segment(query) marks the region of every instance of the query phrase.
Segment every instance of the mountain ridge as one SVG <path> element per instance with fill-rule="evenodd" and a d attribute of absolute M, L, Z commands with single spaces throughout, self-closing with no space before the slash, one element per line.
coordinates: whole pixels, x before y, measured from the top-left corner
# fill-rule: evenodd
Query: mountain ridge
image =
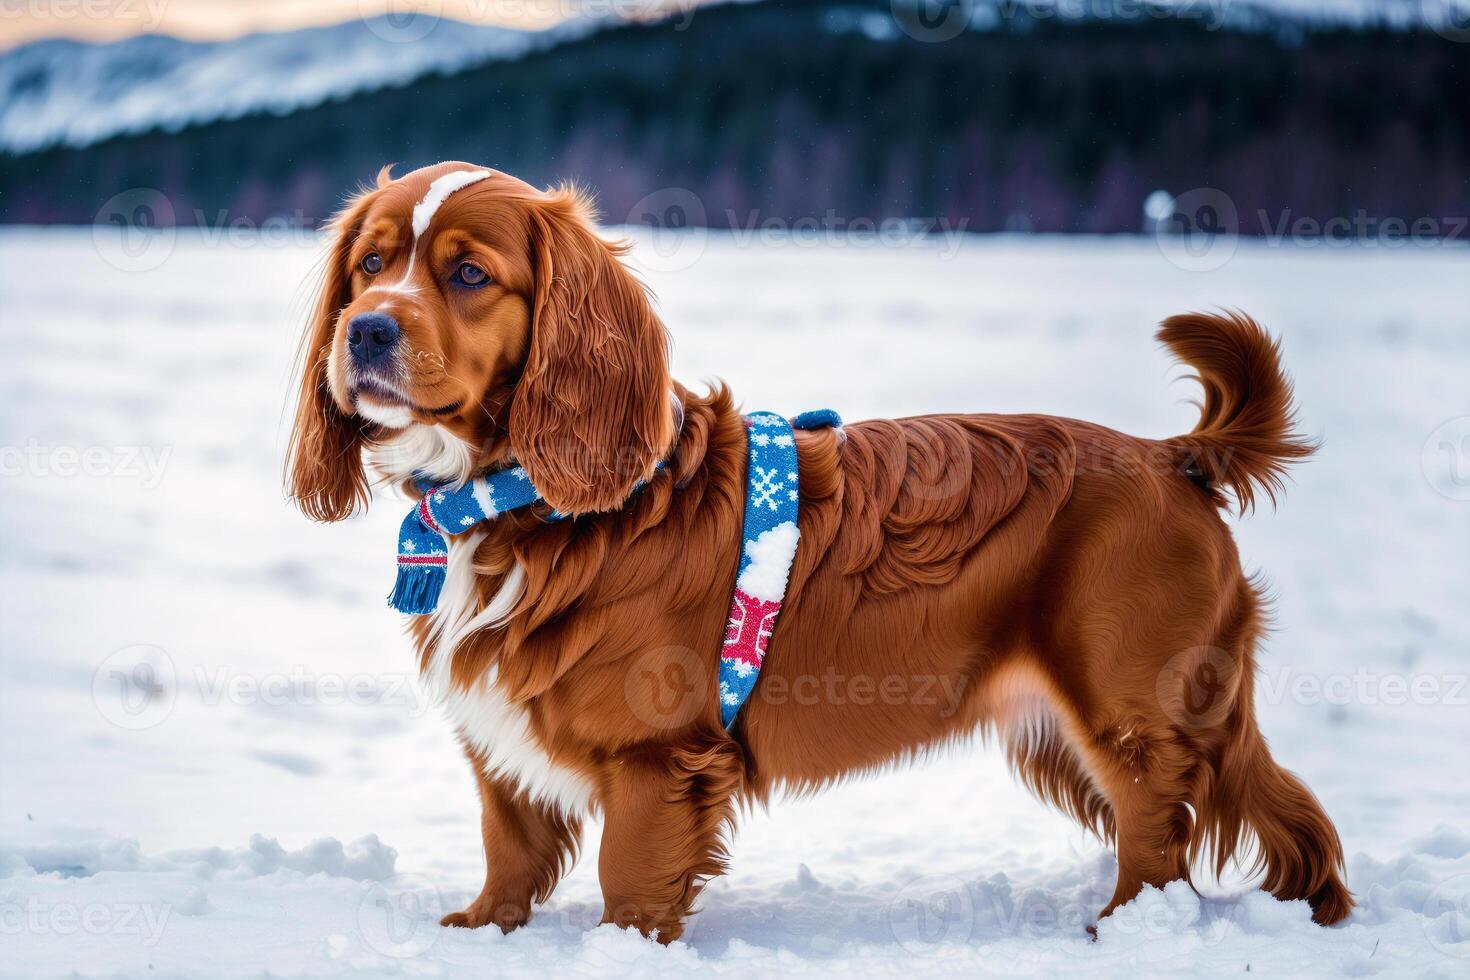
<path fill-rule="evenodd" d="M 545 31 L 528 31 L 436 19 L 413 26 L 386 16 L 284 32 L 263 32 L 225 41 L 190 41 L 156 33 L 103 44 L 66 39 L 39 40 L 0 55 L 0 152 L 27 153 L 59 146 L 81 148 L 113 137 L 160 129 L 170 131 L 259 112 L 285 113 L 410 82 L 432 74 L 452 74 L 498 60 L 510 60 L 590 34 L 604 25 L 592 20 L 569 21 Z"/>
<path fill-rule="evenodd" d="M 162 223 L 218 226 L 281 220 L 309 228 L 327 219 L 347 191 L 395 160 L 404 170 L 445 159 L 478 160 L 543 187 L 568 179 L 593 189 L 611 223 L 645 223 L 652 214 L 690 225 L 748 227 L 832 212 L 845 219 L 923 218 L 974 231 L 1138 232 L 1158 191 L 1236 216 L 1243 234 L 1272 234 L 1280 224 L 1364 214 L 1376 220 L 1448 219 L 1470 212 L 1470 117 L 1447 110 L 1470 85 L 1470 46 L 1423 30 L 1302 29 L 1294 20 L 1267 21 L 1223 30 L 1186 18 L 1014 19 L 935 44 L 874 26 L 890 13 L 889 0 L 844 0 L 845 17 L 827 0 L 769 0 L 703 8 L 692 21 L 631 24 L 452 74 L 439 74 L 279 115 L 260 111 L 171 131 L 159 128 L 90 145 L 0 156 L 0 223 L 111 223 L 122 204 L 132 215 L 141 195 L 155 203 Z"/>
<path fill-rule="evenodd" d="M 431 75 L 452 75 L 498 61 L 510 61 L 603 31 L 641 23 L 609 16 L 572 19 L 543 31 L 476 25 L 448 18 L 383 16 L 282 32 L 259 32 L 224 41 L 192 41 L 156 33 L 105 43 L 60 39 L 38 40 L 0 54 L 0 153 L 27 154 L 55 147 L 82 148 L 111 138 L 159 130 L 167 132 L 261 112 L 283 114 L 406 84 Z M 1288 44 L 1309 31 L 1341 28 L 1446 29 L 1455 0 L 956 0 L 969 32 L 988 32 L 1048 21 L 1118 21 L 1161 17 L 1202 20 L 1211 29 L 1276 32 Z M 907 34 L 920 40 L 942 40 L 942 35 L 922 36 L 933 19 L 905 24 L 906 12 L 937 0 L 892 0 L 886 12 L 867 3 L 827 2 L 829 31 L 860 31 L 875 40 L 896 40 Z M 667 21 L 696 15 L 676 0 Z"/>

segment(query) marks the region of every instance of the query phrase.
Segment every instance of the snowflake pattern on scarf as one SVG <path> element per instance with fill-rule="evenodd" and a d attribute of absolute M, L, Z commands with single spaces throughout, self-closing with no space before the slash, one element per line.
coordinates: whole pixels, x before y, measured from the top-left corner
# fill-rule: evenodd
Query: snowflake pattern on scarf
<path fill-rule="evenodd" d="M 798 541 L 799 494 L 798 461 L 793 430 L 841 426 L 840 418 L 829 410 L 817 410 L 788 420 L 774 413 L 760 412 L 746 416 L 748 452 L 746 505 L 742 533 L 741 559 L 720 657 L 719 682 L 721 719 L 728 729 L 755 686 L 780 611 Z M 447 539 L 506 512 L 542 501 L 524 469 L 518 466 L 475 478 L 464 485 L 418 483 L 425 495 L 403 520 L 398 537 L 398 575 L 389 603 L 401 612 L 420 616 L 435 610 L 447 571 Z"/>
<path fill-rule="evenodd" d="M 746 505 L 743 526 L 741 558 L 721 653 L 720 676 L 720 702 L 722 722 L 728 729 L 755 686 L 782 605 L 799 538 L 799 495 L 798 460 L 793 429 L 841 425 L 835 413 L 825 410 L 803 414 L 790 422 L 775 413 L 759 412 L 746 416 L 748 452 Z"/>

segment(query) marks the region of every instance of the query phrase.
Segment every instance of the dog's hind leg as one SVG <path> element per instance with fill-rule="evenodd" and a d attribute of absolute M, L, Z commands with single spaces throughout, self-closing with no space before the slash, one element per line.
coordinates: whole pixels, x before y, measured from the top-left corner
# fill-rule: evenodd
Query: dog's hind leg
<path fill-rule="evenodd" d="M 1133 899 L 1145 884 L 1161 888 L 1171 881 L 1188 878 L 1190 833 L 1193 817 L 1187 805 L 1193 761 L 1189 749 L 1167 731 L 1150 725 L 1141 717 L 1122 717 L 1091 734 L 1078 749 L 1106 798 L 1113 816 L 1118 875 L 1113 895 L 1099 916 L 1108 916 L 1116 907 Z"/>
<path fill-rule="evenodd" d="M 1254 650 L 1261 631 L 1260 596 L 1244 579 L 1224 595 L 1220 619 L 1209 643 L 1173 650 L 1153 646 L 1128 659 L 1135 670 L 1114 670 L 1107 679 L 1093 678 L 1094 695 L 1076 746 L 1087 771 L 1106 796 L 1114 813 L 1119 871 L 1116 889 L 1103 915 L 1132 899 L 1145 883 L 1160 887 L 1172 880 L 1187 879 L 1195 858 L 1207 854 L 1217 875 L 1252 837 L 1256 846 L 1252 870 L 1264 870 L 1263 887 L 1282 900 L 1307 899 L 1316 921 L 1326 925 L 1343 919 L 1353 904 L 1342 878 L 1342 848 L 1335 828 L 1310 790 L 1273 760 L 1255 722 L 1253 698 Z"/>
<path fill-rule="evenodd" d="M 1282 900 L 1307 899 L 1316 922 L 1326 925 L 1338 922 L 1350 913 L 1354 901 L 1342 879 L 1343 851 L 1337 831 L 1317 798 L 1301 781 L 1274 761 L 1255 720 L 1253 700 L 1253 650 L 1258 638 L 1257 611 L 1262 602 L 1255 587 L 1243 581 L 1238 615 L 1214 652 L 1217 660 L 1244 665 L 1237 695 L 1218 719 L 1203 719 L 1212 724 L 1215 741 L 1209 778 L 1200 782 L 1197 825 L 1191 851 L 1211 854 L 1216 875 L 1250 837 L 1256 849 L 1250 869 L 1264 871 L 1263 888 Z M 1185 679 L 1187 690 L 1198 696 L 1206 687 L 1199 675 Z"/>
<path fill-rule="evenodd" d="M 1001 667 L 986 687 L 985 720 L 994 725 L 1015 776 L 1043 802 L 1069 816 L 1108 845 L 1115 840 L 1114 816 L 1111 805 L 1086 767 L 1066 731 L 1076 729 L 1076 724 L 1064 724 L 1059 697 L 1038 671 L 1018 662 Z"/>
<path fill-rule="evenodd" d="M 1167 728 L 1146 720 L 1143 712 L 1120 711 L 1117 703 L 1068 695 L 1037 667 L 1019 661 L 999 669 L 986 694 L 1015 773 L 1041 799 L 1069 815 L 1116 849 L 1119 869 L 1116 890 L 1103 915 L 1133 898 L 1145 883 L 1159 887 L 1187 875 L 1190 816 L 1185 804 L 1191 761 L 1187 745 L 1176 742 Z"/>

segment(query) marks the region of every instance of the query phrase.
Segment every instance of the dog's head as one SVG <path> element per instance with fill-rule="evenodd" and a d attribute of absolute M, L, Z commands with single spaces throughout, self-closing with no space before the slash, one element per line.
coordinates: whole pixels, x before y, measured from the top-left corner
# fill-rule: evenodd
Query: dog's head
<path fill-rule="evenodd" d="M 624 249 L 598 237 L 587 200 L 568 188 L 542 193 L 515 178 L 463 163 L 444 163 L 391 179 L 386 168 L 375 186 L 352 199 L 333 222 L 323 287 L 302 345 L 302 379 L 287 465 L 290 493 L 304 513 L 317 520 L 341 520 L 369 499 L 362 449 L 431 432 L 461 463 L 459 476 L 513 455 L 551 506 L 571 515 L 613 508 L 649 475 L 674 438 L 666 332 L 650 307 L 646 291 L 618 260 Z"/>

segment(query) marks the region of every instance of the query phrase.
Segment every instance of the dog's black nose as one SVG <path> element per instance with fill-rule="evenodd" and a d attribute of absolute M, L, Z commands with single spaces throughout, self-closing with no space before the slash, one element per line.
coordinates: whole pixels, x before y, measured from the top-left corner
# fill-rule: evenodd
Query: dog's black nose
<path fill-rule="evenodd" d="M 394 318 L 384 313 L 374 312 L 354 316 L 348 325 L 347 340 L 352 357 L 358 364 L 367 365 L 379 359 L 394 347 L 401 334 L 400 327 Z"/>

